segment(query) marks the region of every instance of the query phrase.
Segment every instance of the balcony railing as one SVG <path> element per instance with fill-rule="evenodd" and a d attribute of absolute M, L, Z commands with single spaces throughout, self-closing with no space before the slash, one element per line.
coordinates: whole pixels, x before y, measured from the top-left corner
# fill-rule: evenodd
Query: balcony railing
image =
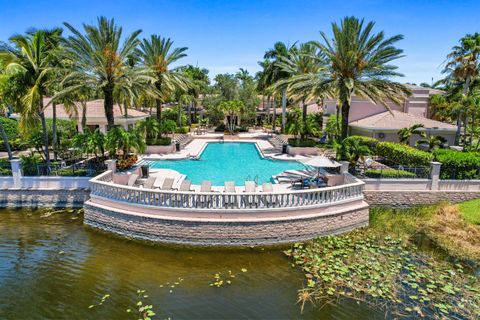
<path fill-rule="evenodd" d="M 146 189 L 139 187 L 130 187 L 113 183 L 111 170 L 91 179 L 91 197 L 98 197 L 130 204 L 171 209 L 180 209 L 220 211 L 249 210 L 265 210 L 309 208 L 326 206 L 336 203 L 341 203 L 354 200 L 362 199 L 364 183 L 349 175 L 346 180 L 347 184 L 339 186 L 311 189 L 267 192 L 240 192 L 236 193 L 216 192 L 195 192 L 171 191 L 155 189 Z"/>

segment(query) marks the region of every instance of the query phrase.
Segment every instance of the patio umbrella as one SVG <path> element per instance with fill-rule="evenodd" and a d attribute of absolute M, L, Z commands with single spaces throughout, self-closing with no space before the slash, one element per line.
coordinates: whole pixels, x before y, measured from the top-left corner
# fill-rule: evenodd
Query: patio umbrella
<path fill-rule="evenodd" d="M 341 166 L 341 164 L 324 156 L 317 156 L 311 158 L 305 162 L 302 162 L 306 165 L 318 168 L 323 168 L 321 167 L 330 168 L 335 168 Z"/>
<path fill-rule="evenodd" d="M 317 168 L 318 172 L 317 171 L 317 176 L 320 176 L 320 168 L 335 168 L 341 166 L 341 164 L 324 156 L 317 156 L 311 158 L 305 162 L 303 163 L 306 165 Z"/>

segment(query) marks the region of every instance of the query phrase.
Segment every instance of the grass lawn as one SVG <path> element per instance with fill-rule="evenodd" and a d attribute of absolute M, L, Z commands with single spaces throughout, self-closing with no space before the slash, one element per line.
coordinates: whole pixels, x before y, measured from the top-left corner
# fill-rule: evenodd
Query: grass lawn
<path fill-rule="evenodd" d="M 458 204 L 458 206 L 463 217 L 470 223 L 480 225 L 480 199 L 477 199 L 469 201 Z"/>

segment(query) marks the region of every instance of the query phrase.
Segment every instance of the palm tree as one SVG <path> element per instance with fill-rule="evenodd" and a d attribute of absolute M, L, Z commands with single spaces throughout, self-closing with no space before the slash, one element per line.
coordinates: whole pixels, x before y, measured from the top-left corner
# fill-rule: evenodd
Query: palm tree
<path fill-rule="evenodd" d="M 468 34 L 460 39 L 460 44 L 453 47 L 451 52 L 447 55 L 447 62 L 443 73 L 448 74 L 444 82 L 453 84 L 455 86 L 461 86 L 463 91 L 463 101 L 465 105 L 467 102 L 467 97 L 470 91 L 473 81 L 478 77 L 480 68 L 479 66 L 480 60 L 480 36 L 479 32 L 474 34 Z M 462 113 L 465 113 L 465 123 L 467 120 L 467 113 L 462 112 L 457 115 L 457 130 L 455 138 L 455 143 L 457 146 L 460 142 L 462 119 Z"/>
<path fill-rule="evenodd" d="M 187 89 L 185 85 L 185 78 L 178 68 L 171 68 L 171 65 L 178 60 L 187 56 L 185 52 L 188 48 L 187 47 L 173 48 L 173 41 L 169 38 L 163 38 L 157 35 L 152 35 L 150 39 L 143 39 L 140 45 L 139 55 L 144 66 L 148 67 L 154 74 L 155 79 L 154 84 L 160 95 L 156 100 L 157 120 L 161 121 L 162 104 L 165 99 L 177 88 Z"/>
<path fill-rule="evenodd" d="M 43 99 L 47 93 L 47 83 L 52 73 L 52 61 L 55 55 L 55 38 L 61 33 L 61 29 L 55 29 L 51 31 L 45 30 L 39 30 L 31 32 L 24 35 L 15 35 L 10 37 L 10 41 L 14 44 L 14 48 L 8 48 L 0 53 L 0 58 L 6 62 L 6 70 L 17 74 L 22 78 L 25 90 L 21 100 L 21 127 L 24 131 L 32 126 L 36 119 L 40 119 L 42 128 L 44 151 L 44 157 L 48 168 L 50 161 L 48 134 L 45 116 Z"/>
<path fill-rule="evenodd" d="M 415 124 L 408 128 L 404 128 L 400 129 L 397 133 L 399 140 L 400 143 L 404 143 L 408 145 L 411 137 L 414 135 L 418 135 L 422 137 L 426 136 L 424 129 L 424 125 L 422 124 Z"/>
<path fill-rule="evenodd" d="M 132 67 L 131 62 L 136 53 L 136 48 L 140 42 L 137 37 L 142 30 L 137 30 L 126 37 L 124 43 L 120 46 L 120 41 L 122 37 L 122 28 L 117 26 L 113 19 L 109 20 L 104 17 L 98 17 L 96 26 L 83 24 L 85 35 L 66 22 L 64 24 L 73 35 L 67 38 L 64 45 L 65 51 L 65 58 L 69 60 L 71 68 L 63 81 L 69 85 L 61 94 L 66 94 L 73 92 L 86 85 L 95 88 L 103 93 L 105 114 L 109 130 L 114 126 L 113 108 L 114 104 L 114 90 L 120 90 L 131 81 L 132 77 L 144 80 L 143 83 L 156 81 L 147 69 L 138 66 Z"/>
<path fill-rule="evenodd" d="M 228 122 L 227 126 L 229 131 L 232 132 L 235 130 L 236 120 L 240 113 L 243 107 L 243 103 L 241 101 L 235 100 L 231 100 L 233 101 L 224 101 L 220 103 L 220 108 L 228 118 Z"/>
<path fill-rule="evenodd" d="M 141 121 L 136 124 L 136 128 L 145 138 L 147 142 L 148 143 L 152 142 L 157 139 L 159 132 L 159 124 L 157 120 L 151 117 Z"/>
<path fill-rule="evenodd" d="M 316 47 L 310 43 L 305 43 L 297 47 L 296 50 L 291 50 L 286 57 L 282 56 L 276 64 L 290 77 L 279 81 L 273 85 L 274 88 L 279 87 L 286 87 L 289 94 L 299 100 L 301 101 L 303 111 L 302 116 L 303 127 L 307 128 L 307 99 L 315 97 L 315 93 L 309 92 L 308 87 L 311 83 L 312 78 L 317 79 L 326 69 L 321 56 Z M 302 134 L 302 138 L 304 139 L 305 129 Z"/>
<path fill-rule="evenodd" d="M 266 76 L 268 79 L 268 83 L 272 84 L 285 79 L 291 76 L 286 72 L 278 65 L 278 61 L 280 61 L 281 57 L 287 57 L 292 51 L 296 50 L 295 45 L 289 46 L 282 42 L 275 42 L 274 47 L 266 51 L 264 55 L 264 59 L 268 59 L 271 62 L 266 70 Z M 286 119 L 287 92 L 287 88 L 286 85 L 282 85 L 284 86 L 279 86 L 282 98 L 282 125 L 281 129 L 283 133 L 285 131 Z"/>
<path fill-rule="evenodd" d="M 360 20 L 354 17 L 345 17 L 340 24 L 332 23 L 333 38 L 329 39 L 325 33 L 321 32 L 322 42 L 313 42 L 325 57 L 327 65 L 326 77 L 323 72 L 319 75 L 320 80 L 312 85 L 316 86 L 309 91 L 326 92 L 335 92 L 341 105 L 342 121 L 342 139 L 348 136 L 349 114 L 352 96 L 355 95 L 366 98 L 375 103 L 381 103 L 388 108 L 387 101 L 399 104 L 411 93 L 405 85 L 389 80 L 389 78 L 403 75 L 395 71 L 397 67 L 391 64 L 392 61 L 402 57 L 402 50 L 395 47 L 394 44 L 403 38 L 400 34 L 386 39 L 383 32 L 371 33 L 375 22 L 370 22 L 365 25 L 364 20 Z"/>
<path fill-rule="evenodd" d="M 190 102 L 188 106 L 188 120 L 190 126 L 192 122 L 197 122 L 197 107 L 199 96 L 206 93 L 210 81 L 208 75 L 209 71 L 206 69 L 191 65 L 188 65 L 184 67 L 183 66 L 182 71 L 191 84 L 189 90 L 189 94 L 194 97 L 194 101 Z M 193 120 L 191 114 L 191 107 L 192 103 L 194 109 Z"/>
<path fill-rule="evenodd" d="M 427 139 L 421 139 L 416 142 L 416 145 L 428 145 L 429 150 L 431 150 L 437 148 L 441 148 L 447 141 L 444 137 L 440 136 L 432 136 Z"/>

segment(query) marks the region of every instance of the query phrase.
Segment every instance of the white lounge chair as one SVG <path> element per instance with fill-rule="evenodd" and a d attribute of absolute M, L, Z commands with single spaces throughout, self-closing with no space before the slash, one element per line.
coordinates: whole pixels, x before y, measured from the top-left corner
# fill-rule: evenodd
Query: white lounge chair
<path fill-rule="evenodd" d="M 127 186 L 131 186 L 130 187 L 134 185 L 137 180 L 139 176 L 138 174 L 131 174 L 127 183 Z"/>
<path fill-rule="evenodd" d="M 236 182 L 230 181 L 226 181 L 224 184 L 224 192 L 227 193 L 234 193 L 236 192 L 235 183 Z M 228 207 L 228 205 L 235 206 L 235 205 L 237 201 L 237 196 L 235 195 L 225 195 L 224 200 L 225 202 L 225 206 Z"/>
<path fill-rule="evenodd" d="M 201 194 L 197 196 L 197 206 L 203 207 L 208 206 L 208 205 L 211 201 L 209 196 L 204 194 Z M 208 193 L 212 192 L 212 182 L 208 180 L 203 180 L 201 184 L 200 191 L 200 193 Z"/>
<path fill-rule="evenodd" d="M 230 192 L 234 193 L 236 192 L 235 183 L 236 182 L 230 181 L 226 181 L 224 184 L 224 191 L 226 192 Z"/>
<path fill-rule="evenodd" d="M 192 182 L 193 181 L 184 179 L 181 183 L 178 189 L 175 190 L 182 191 L 194 191 L 191 188 L 191 184 Z"/>
<path fill-rule="evenodd" d="M 174 181 L 174 179 L 172 178 L 165 178 L 165 180 L 163 182 L 162 186 L 159 188 L 162 190 L 172 190 L 173 185 Z"/>
<path fill-rule="evenodd" d="M 277 202 L 277 198 L 273 195 L 271 195 L 272 192 L 273 194 L 273 187 L 272 183 L 268 183 L 270 182 L 266 183 L 263 183 L 262 188 L 262 192 L 265 193 L 269 193 L 271 194 L 262 197 L 262 201 L 264 202 L 265 206 L 269 207 L 271 204 L 275 204 Z"/>
<path fill-rule="evenodd" d="M 144 184 L 143 183 L 143 188 L 152 189 L 157 178 L 152 176 L 148 177 Z"/>
<path fill-rule="evenodd" d="M 269 183 L 263 183 L 262 188 L 262 192 L 273 192 L 273 187 L 272 183 L 268 182 Z"/>
<path fill-rule="evenodd" d="M 251 206 L 249 207 L 256 206 L 257 206 L 256 197 L 256 195 L 246 195 L 244 196 L 243 197 L 243 202 L 244 200 L 246 206 Z M 245 188 L 244 192 L 253 193 L 257 192 L 256 191 L 256 183 L 253 181 L 245 181 Z"/>
<path fill-rule="evenodd" d="M 200 192 L 212 192 L 212 185 L 211 181 L 207 180 L 203 180 L 201 184 L 201 187 Z"/>
<path fill-rule="evenodd" d="M 245 181 L 245 188 L 244 192 L 255 192 L 256 190 L 256 186 L 255 181 Z"/>

